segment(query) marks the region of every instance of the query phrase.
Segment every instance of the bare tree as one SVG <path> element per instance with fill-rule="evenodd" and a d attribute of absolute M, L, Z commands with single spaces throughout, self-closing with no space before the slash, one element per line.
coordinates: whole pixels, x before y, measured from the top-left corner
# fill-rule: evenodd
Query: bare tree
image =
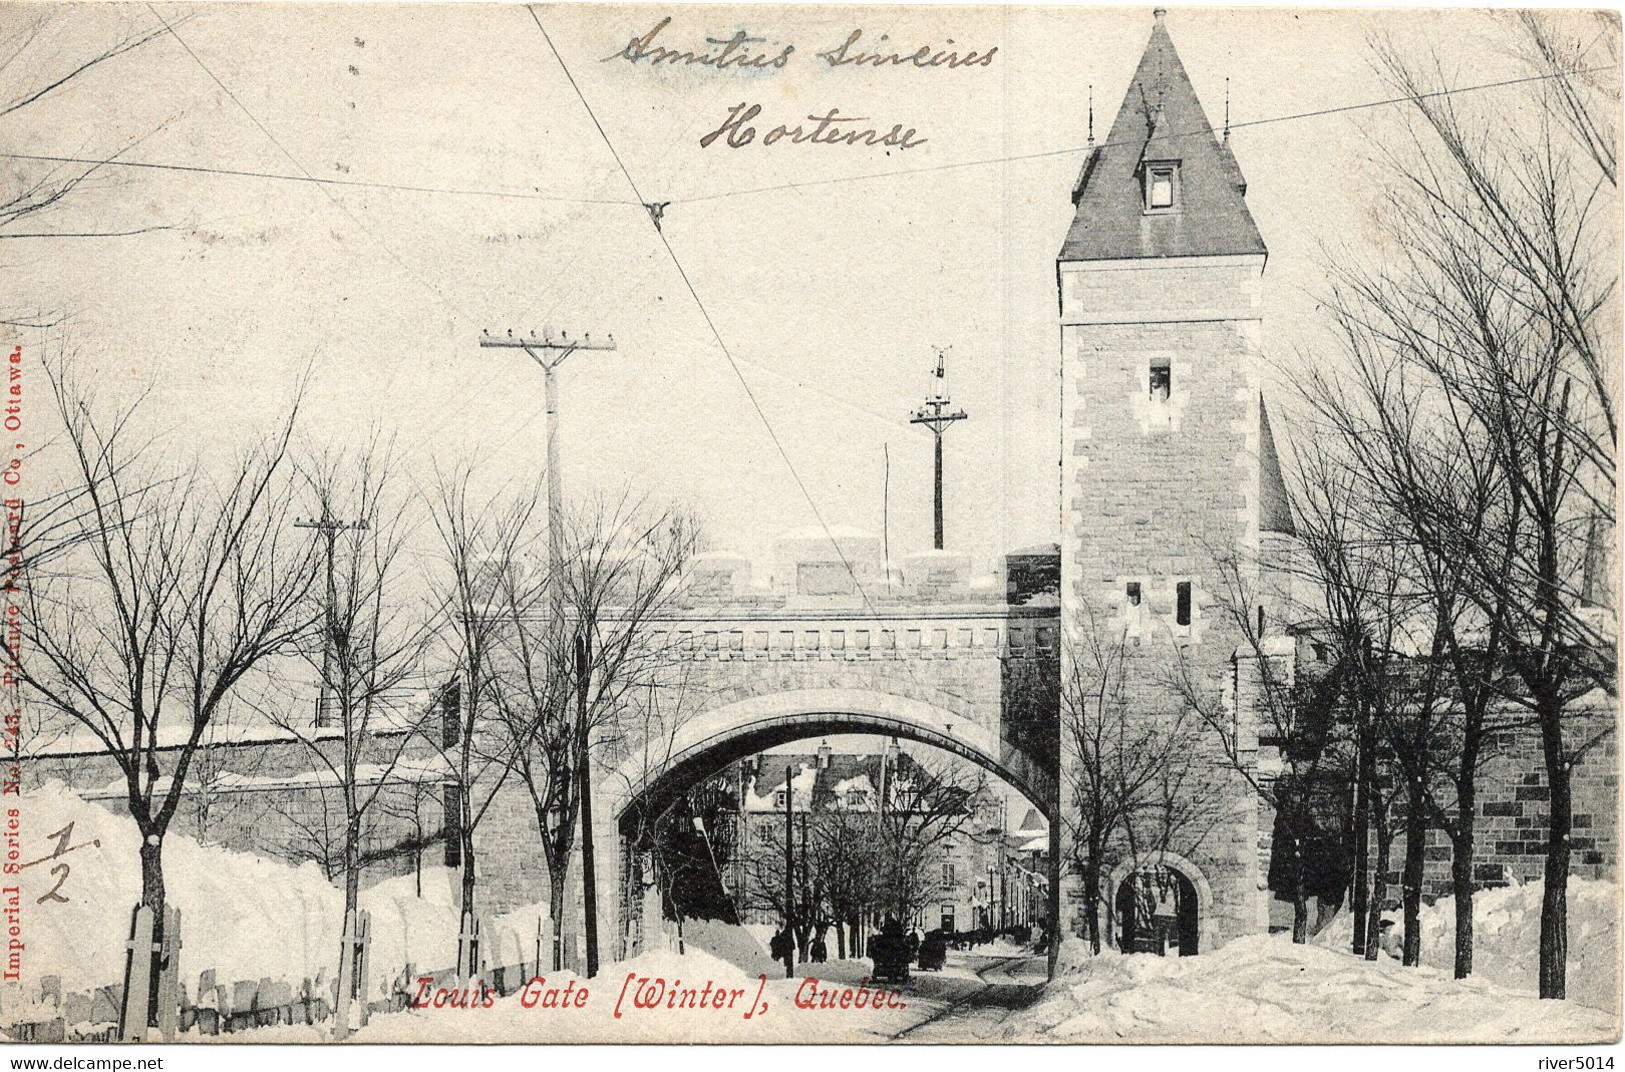
<path fill-rule="evenodd" d="M 126 11 L 114 16 L 120 25 L 105 34 L 86 34 L 83 10 L 70 13 L 41 6 L 11 5 L 0 12 L 0 130 L 13 131 L 45 101 L 85 81 L 89 74 L 146 44 L 167 31 L 161 26 L 137 26 Z M 116 153 L 103 157 L 104 150 L 74 152 L 72 147 L 56 147 L 57 158 L 8 152 L 6 169 L 0 175 L 0 241 L 39 238 L 90 238 L 128 235 L 158 228 L 150 226 L 104 228 L 80 223 L 39 226 L 59 214 L 75 194 L 104 180 L 108 163 L 133 146 L 126 144 Z M 27 316 L 14 309 L 0 309 L 0 322 L 12 326 L 46 326 L 38 316 Z M 105 18 L 107 9 L 89 17 Z M 182 25 L 191 16 L 184 16 L 173 24 Z"/>
<path fill-rule="evenodd" d="M 974 840 L 991 836 L 977 827 L 977 820 L 991 798 L 987 773 L 961 760 L 948 756 L 928 761 L 901 752 L 886 779 L 886 790 L 876 813 L 876 852 L 873 891 L 875 908 L 906 924 L 935 899 L 944 885 L 940 868 L 933 868 L 945 846 L 956 839 Z"/>
<path fill-rule="evenodd" d="M 1170 852 L 1191 853 L 1206 833 L 1200 794 L 1193 792 L 1200 752 L 1196 720 L 1187 704 L 1162 705 L 1167 711 L 1137 710 L 1129 694 L 1127 667 L 1132 653 L 1126 623 L 1116 626 L 1099 618 L 1091 605 L 1085 604 L 1080 625 L 1065 636 L 1067 647 L 1059 703 L 1063 749 L 1062 769 L 1076 806 L 1066 818 L 1070 863 L 1081 875 L 1086 932 L 1093 951 L 1099 953 L 1103 942 L 1100 910 L 1104 875 L 1119 860 Z"/>
<path fill-rule="evenodd" d="M 650 628 L 644 635 L 647 663 L 642 684 L 623 693 L 614 734 L 600 750 L 600 755 L 622 780 L 618 788 L 625 794 L 642 791 L 634 806 L 622 820 L 624 842 L 636 856 L 633 871 L 637 881 L 628 884 L 627 896 L 648 886 L 658 889 L 663 912 L 669 906 L 681 930 L 684 913 L 678 886 L 699 862 L 692 857 L 692 845 L 673 845 L 674 837 L 686 838 L 695 831 L 681 829 L 681 824 L 698 816 L 705 828 L 701 836 L 735 844 L 735 834 L 723 830 L 726 807 L 711 778 L 678 793 L 663 792 L 677 755 L 680 734 L 692 714 L 693 664 L 674 640 Z M 554 962 L 562 961 L 562 949 L 557 938 L 559 916 L 554 915 Z M 644 928 L 658 927 L 661 920 L 644 918 Z M 713 868 L 718 863 L 713 849 L 706 859 Z M 528 729 L 528 721 L 518 717 L 516 729 Z M 647 625 L 655 625 L 659 616 L 650 615 Z M 734 809 L 743 807 L 735 798 Z"/>
<path fill-rule="evenodd" d="M 877 862 L 873 854 L 872 836 L 877 798 L 872 797 L 860 804 L 845 800 L 834 800 L 814 825 L 811 849 L 814 869 L 821 879 L 821 900 L 815 907 L 819 917 L 835 929 L 838 959 L 861 955 L 861 923 L 876 902 Z"/>
<path fill-rule="evenodd" d="M 68 509 L 54 508 L 17 531 L 25 605 L 17 676 L 38 702 L 72 720 L 103 747 L 124 778 L 127 807 L 141 835 L 142 901 L 162 923 L 165 900 L 162 848 L 208 730 L 246 676 L 274 656 L 291 650 L 312 625 L 307 595 L 315 574 L 315 555 L 289 526 L 292 483 L 287 451 L 298 405 L 276 430 L 252 443 L 217 477 L 195 463 L 172 467 L 149 446 L 135 441 L 132 409 L 107 414 L 64 364 L 45 369 L 69 454 Z"/>
<path fill-rule="evenodd" d="M 1291 636 L 1265 636 L 1257 610 L 1260 600 L 1236 558 L 1220 556 L 1215 559 L 1222 584 L 1218 602 L 1241 636 L 1235 697 L 1203 680 L 1177 648 L 1166 681 L 1219 745 L 1224 763 L 1244 780 L 1275 814 L 1277 857 L 1285 840 L 1284 881 L 1294 907 L 1293 942 L 1306 943 L 1310 933 L 1308 910 L 1313 851 L 1343 836 L 1348 818 L 1346 806 L 1352 759 L 1341 709 L 1343 689 L 1337 673 L 1298 663 Z M 1280 760 L 1278 769 L 1259 764 L 1256 753 L 1262 748 L 1274 749 Z"/>
<path fill-rule="evenodd" d="M 461 870 L 460 905 L 465 930 L 474 916 L 477 879 L 475 833 L 513 769 L 513 754 L 501 721 L 498 678 L 509 621 L 504 611 L 506 595 L 521 583 L 539 497 L 534 488 L 481 501 L 470 491 L 471 472 L 466 469 L 439 476 L 429 510 L 441 547 L 432 582 L 443 658 L 448 665 L 438 725 L 425 730 L 427 741 L 441 755 L 451 773 L 450 799 L 445 809 L 445 837 L 455 845 L 455 858 Z"/>
<path fill-rule="evenodd" d="M 562 966 L 560 939 L 570 859 L 579 842 L 583 851 L 588 907 L 588 975 L 596 971 L 595 910 L 590 858 L 590 765 L 596 749 L 618 749 L 626 698 L 636 689 L 657 681 L 670 652 L 652 640 L 653 624 L 676 597 L 683 574 L 698 545 L 697 527 L 685 514 L 628 497 L 594 503 L 571 519 L 561 537 L 563 560 L 555 569 L 527 576 L 511 570 L 503 580 L 504 648 L 493 694 L 515 770 L 531 798 L 549 873 L 555 968 Z"/>
<path fill-rule="evenodd" d="M 406 594 L 403 555 L 409 532 L 405 498 L 397 494 L 391 446 L 374 435 L 357 451 L 319 452 L 302 469 L 313 516 L 298 523 L 309 533 L 322 567 L 323 583 L 312 587 L 308 615 L 320 624 L 299 653 L 315 674 L 319 693 L 313 709 L 294 704 L 266 712 L 271 723 L 299 743 L 318 774 L 321 823 L 317 844 L 327 876 L 343 883 L 345 920 L 358 909 L 360 883 L 381 813 L 380 800 L 394 788 L 398 768 L 431 710 L 406 694 L 421 669 L 432 618 Z M 353 945 L 343 943 L 338 978 L 351 978 Z M 338 837 L 326 836 L 336 824 Z"/>
<path fill-rule="evenodd" d="M 1383 433 L 1368 466 L 1435 596 L 1427 654 L 1451 664 L 1466 735 L 1480 737 L 1491 694 L 1527 708 L 1541 736 L 1550 796 L 1539 985 L 1542 997 L 1563 997 L 1573 766 L 1609 732 L 1573 722 L 1572 701 L 1597 687 L 1613 690 L 1613 643 L 1583 606 L 1595 533 L 1614 524 L 1618 347 L 1617 237 L 1610 223 L 1618 205 L 1611 132 L 1617 127 L 1617 97 L 1596 91 L 1585 72 L 1567 66 L 1561 25 L 1542 16 L 1521 20 L 1529 55 L 1542 75 L 1533 122 L 1522 132 L 1437 89 L 1446 82 L 1438 58 L 1413 59 L 1388 41 L 1376 44 L 1380 70 L 1414 104 L 1409 139 L 1382 147 L 1395 182 L 1384 213 L 1397 251 L 1378 267 L 1344 275 L 1343 334 L 1364 361 L 1365 419 Z M 1470 884 L 1471 830 L 1473 744 L 1469 739 L 1455 767 L 1457 883 Z M 1471 969 L 1469 917 L 1458 920 L 1457 972 Z M 1610 22 L 1590 38 L 1617 55 L 1616 30 Z M 1460 912 L 1470 913 L 1470 896 L 1457 899 Z"/>
<path fill-rule="evenodd" d="M 1505 642 L 1513 589 L 1503 583 L 1482 586 L 1482 579 L 1507 575 L 1514 547 L 1500 522 L 1506 490 L 1495 448 L 1481 423 L 1436 406 L 1438 395 L 1425 363 L 1416 359 L 1416 334 L 1403 326 L 1420 312 L 1390 285 L 1352 275 L 1335 289 L 1330 304 L 1349 361 L 1342 377 L 1310 372 L 1304 393 L 1317 417 L 1316 441 L 1338 444 L 1335 462 L 1323 451 L 1304 469 L 1319 474 L 1301 494 L 1309 553 L 1326 589 L 1330 631 L 1343 656 L 1359 659 L 1360 645 L 1393 653 L 1407 634 L 1422 638 L 1412 651 L 1449 678 L 1436 718 L 1443 785 L 1422 778 L 1433 820 L 1452 840 L 1452 888 L 1456 904 L 1455 973 L 1462 978 L 1471 972 L 1477 777 L 1499 728 L 1488 716 L 1494 699 L 1505 691 Z M 1379 667 L 1359 661 L 1358 677 L 1373 700 L 1385 697 L 1384 681 L 1372 676 Z M 1362 701 L 1367 726 L 1397 712 L 1370 712 L 1371 703 Z M 1423 773 L 1412 766 L 1411 785 Z"/>

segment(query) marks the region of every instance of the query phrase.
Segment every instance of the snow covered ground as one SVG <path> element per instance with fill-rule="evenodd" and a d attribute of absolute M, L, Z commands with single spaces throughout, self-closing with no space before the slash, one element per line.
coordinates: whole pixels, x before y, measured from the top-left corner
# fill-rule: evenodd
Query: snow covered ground
<path fill-rule="evenodd" d="M 312 862 L 299 866 L 171 834 L 164 843 L 167 897 L 182 910 L 181 980 L 194 996 L 200 972 L 215 969 L 219 984 L 272 978 L 297 986 L 325 969 L 329 978 L 335 973 L 342 927 L 343 895 Z M 66 992 L 120 983 L 131 911 L 140 897 L 139 834 L 130 818 L 82 800 L 55 783 L 26 796 L 24 807 L 32 844 L 44 856 L 52 845 L 45 836 L 73 824 L 71 843 L 82 846 L 63 858 L 71 867 L 59 891 L 69 902 L 32 903 L 58 881 L 44 865 L 23 871 L 28 976 L 60 975 Z M 362 891 L 361 905 L 372 912 L 374 992 L 409 963 L 428 970 L 454 966 L 459 920 L 456 873 L 445 868 L 425 868 L 422 897 L 417 896 L 412 875 L 390 879 Z M 546 913 L 538 906 L 492 920 L 492 939 L 506 960 L 535 947 L 537 920 Z"/>
<path fill-rule="evenodd" d="M 1215 952 L 1185 959 L 1107 952 L 1091 958 L 1079 942 L 1064 945 L 1059 974 L 1036 1005 L 1010 1017 L 1003 1026 L 1003 1041 L 1105 1042 L 1286 1043 L 1601 1042 L 1619 1035 L 1617 1015 L 1570 1002 L 1543 1002 L 1481 978 L 1457 981 L 1436 967 L 1405 968 L 1385 957 L 1374 964 L 1316 944 L 1294 946 L 1286 935 L 1239 938 Z"/>
<path fill-rule="evenodd" d="M 353 1037 L 359 1043 L 423 1043 L 457 1041 L 489 1043 L 871 1043 L 884 1040 L 937 1015 L 982 987 L 973 972 L 952 965 L 941 973 L 917 974 L 895 999 L 873 1008 L 874 989 L 861 986 L 870 968 L 867 961 L 839 961 L 807 967 L 817 982 L 805 978 L 755 977 L 685 941 L 686 955 L 669 948 L 605 966 L 595 980 L 584 980 L 570 972 L 544 973 L 545 989 L 574 993 L 585 985 L 588 995 L 582 1007 L 549 1007 L 543 990 L 527 1008 L 523 992 L 480 1008 L 431 1008 L 377 1016 Z M 327 1036 L 322 1026 L 275 1026 L 228 1036 L 190 1040 L 283 1043 L 322 1042 Z M 864 1008 L 797 1008 L 797 995 L 865 993 Z M 701 991 L 724 1003 L 724 1008 L 684 1006 L 687 990 Z M 654 1007 L 638 1007 L 658 993 L 663 999 Z"/>
<path fill-rule="evenodd" d="M 1477 892 L 1474 897 L 1474 975 L 1516 993 L 1538 994 L 1538 949 L 1542 886 L 1539 881 Z M 1567 995 L 1572 1002 L 1607 1011 L 1615 1009 L 1619 999 L 1620 938 L 1618 894 L 1612 882 L 1572 877 L 1568 891 L 1569 944 L 1567 970 Z M 1455 898 L 1447 897 L 1422 907 L 1420 916 L 1422 965 L 1453 971 Z M 1350 943 L 1351 916 L 1345 912 L 1325 927 L 1312 941 L 1328 949 L 1345 949 Z M 1397 920 L 1392 939 L 1396 950 L 1399 936 L 1396 911 L 1386 914 Z"/>
<path fill-rule="evenodd" d="M 1474 974 L 1511 990 L 1531 994 L 1538 993 L 1538 950 L 1542 887 L 1539 881 L 1479 892 L 1474 895 Z M 1591 879 L 1573 878 L 1568 886 L 1568 931 L 1567 996 L 1572 1002 L 1607 1011 L 1615 1009 L 1619 1000 L 1620 936 L 1618 890 L 1613 883 Z M 1450 972 L 1454 955 L 1454 898 L 1445 898 L 1422 910 L 1422 963 Z"/>
<path fill-rule="evenodd" d="M 589 983 L 565 973 L 545 975 L 547 988 L 587 987 L 591 997 L 579 1008 L 510 996 L 484 1008 L 431 1008 L 375 1017 L 357 1041 L 613 1042 L 617 1041 L 870 1042 L 918 1029 L 910 1038 L 947 1037 L 954 1017 L 983 1011 L 987 1041 L 1115 1042 L 1587 1042 L 1617 1036 L 1618 908 L 1609 883 L 1577 881 L 1571 891 L 1570 1002 L 1540 1002 L 1532 996 L 1540 890 L 1533 885 L 1484 893 L 1476 900 L 1478 975 L 1461 983 L 1449 978 L 1451 904 L 1442 901 L 1424 914 L 1424 967 L 1409 970 L 1386 958 L 1372 965 L 1343 952 L 1335 923 L 1322 945 L 1294 946 L 1283 936 L 1246 938 L 1195 958 L 1082 954 L 1078 945 L 1064 947 L 1061 975 L 1030 1008 L 982 1001 L 988 988 L 1020 988 L 1022 979 L 980 979 L 966 964 L 988 962 L 957 953 L 942 973 L 918 973 L 896 998 L 875 1006 L 866 959 L 802 966 L 820 981 L 786 980 L 752 931 L 703 921 L 686 923 L 681 955 L 671 934 L 657 949 L 625 963 L 610 963 Z M 170 899 L 184 911 L 181 977 L 191 993 L 202 970 L 214 969 L 221 983 L 269 978 L 294 984 L 335 968 L 343 896 L 312 864 L 296 866 L 171 835 L 164 847 Z M 60 974 L 67 992 L 119 982 L 130 908 L 138 898 L 137 833 L 131 821 L 55 786 L 26 797 L 30 845 L 73 823 L 63 903 L 33 901 L 57 882 L 44 866 L 23 871 L 28 975 Z M 408 962 L 425 971 L 454 963 L 458 914 L 454 871 L 426 869 L 420 898 L 408 876 L 364 890 L 363 905 L 373 912 L 375 993 Z M 533 959 L 539 906 L 493 920 L 490 938 L 501 962 Z M 221 1037 L 233 1041 L 321 1041 L 325 1028 L 284 1026 Z M 711 996 L 709 1007 L 647 1007 L 653 994 L 683 1003 L 693 988 Z M 848 1007 L 815 1007 L 826 992 Z"/>

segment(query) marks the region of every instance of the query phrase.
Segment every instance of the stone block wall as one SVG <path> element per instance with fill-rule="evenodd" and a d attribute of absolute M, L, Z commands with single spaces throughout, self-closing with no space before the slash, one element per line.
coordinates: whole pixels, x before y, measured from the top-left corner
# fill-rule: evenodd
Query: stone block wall
<path fill-rule="evenodd" d="M 1503 734 L 1479 774 L 1474 864 L 1475 885 L 1481 889 L 1542 880 L 1545 862 L 1549 789 L 1539 737 L 1533 730 Z M 1586 740 L 1596 733 L 1606 735 L 1584 755 L 1572 774 L 1574 803 L 1571 874 L 1580 877 L 1613 880 L 1617 875 L 1619 852 L 1619 760 L 1612 711 L 1599 710 L 1575 717 L 1570 728 L 1570 740 Z M 1442 830 L 1429 831 L 1425 855 L 1423 896 L 1428 901 L 1450 894 L 1452 846 Z M 1402 832 L 1394 841 L 1393 866 L 1387 877 L 1396 908 L 1405 840 Z"/>
<path fill-rule="evenodd" d="M 1062 343 L 1062 628 L 1102 640 L 1123 647 L 1129 698 L 1137 718 L 1174 722 L 1180 702 L 1168 685 L 1175 667 L 1211 699 L 1230 698 L 1239 631 L 1227 611 L 1232 588 L 1219 563 L 1226 558 L 1240 565 L 1242 583 L 1255 583 L 1258 548 L 1258 389 L 1262 257 L 1214 257 L 1125 262 L 1060 263 Z M 1195 740 L 1190 792 L 1206 814 L 1168 848 L 1183 857 L 1187 878 L 1210 898 L 1201 924 L 1206 948 L 1260 928 L 1261 889 L 1255 796 L 1210 732 Z M 1074 878 L 1064 884 L 1069 928 L 1082 931 L 1082 901 Z M 1190 621 L 1181 623 L 1176 613 L 1180 583 L 1190 585 Z M 1153 369 L 1166 369 L 1171 383 L 1166 399 L 1152 392 Z M 1063 773 L 1062 815 L 1075 812 Z M 1062 766 L 1077 763 L 1062 732 Z"/>
<path fill-rule="evenodd" d="M 195 754 L 186 789 L 169 833 L 289 861 L 341 862 L 344 806 L 336 787 L 316 784 L 317 761 L 304 745 L 295 741 L 262 739 L 204 746 Z M 436 839 L 444 827 L 444 790 L 440 783 L 399 781 L 384 786 L 363 830 L 363 886 L 412 872 L 417 865 L 443 865 L 445 849 Z M 129 810 L 117 764 L 104 753 L 37 756 L 24 766 L 24 792 L 58 780 L 81 796 L 121 814 Z M 179 751 L 165 748 L 158 753 L 164 772 L 172 771 Z M 393 738 L 380 741 L 380 759 L 394 751 Z M 338 742 L 325 742 L 324 749 L 335 747 Z"/>

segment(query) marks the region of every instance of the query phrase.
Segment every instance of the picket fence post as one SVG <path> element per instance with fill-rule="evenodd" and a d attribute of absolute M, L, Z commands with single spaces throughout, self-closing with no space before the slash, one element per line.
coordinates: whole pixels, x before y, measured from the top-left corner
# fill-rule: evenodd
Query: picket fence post
<path fill-rule="evenodd" d="M 123 1042 L 145 1041 L 150 997 L 152 953 L 153 913 L 145 904 L 137 904 L 133 912 L 130 935 L 127 945 L 121 1012 L 118 1028 L 118 1041 Z"/>
<path fill-rule="evenodd" d="M 342 1041 L 350 1035 L 349 1015 L 353 986 L 355 966 L 353 959 L 355 947 L 354 939 L 357 922 L 354 909 L 346 912 L 341 945 L 341 956 L 335 998 L 333 1036 L 334 1041 Z"/>
<path fill-rule="evenodd" d="M 160 1034 L 163 1042 L 173 1042 L 177 1035 L 180 999 L 178 974 L 181 946 L 181 911 L 178 906 L 167 905 L 165 915 L 166 922 L 159 955 L 157 989 L 157 1009 Z"/>
<path fill-rule="evenodd" d="M 370 1015 L 370 996 L 369 992 L 370 970 L 370 942 L 371 934 L 369 910 L 361 910 L 358 915 L 354 951 L 356 963 L 355 976 L 360 1026 L 367 1026 Z"/>

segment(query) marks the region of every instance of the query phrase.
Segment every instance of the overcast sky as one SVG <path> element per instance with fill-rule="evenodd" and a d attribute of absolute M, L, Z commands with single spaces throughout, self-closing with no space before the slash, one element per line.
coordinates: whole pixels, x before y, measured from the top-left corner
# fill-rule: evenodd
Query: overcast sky
<path fill-rule="evenodd" d="M 1104 137 L 1151 28 L 1150 9 L 542 8 L 539 16 L 646 200 L 668 201 L 663 230 L 766 417 L 764 424 L 534 20 L 523 7 L 301 7 L 158 7 L 178 28 L 1 123 L 0 140 L 18 152 L 99 157 L 465 191 L 415 192 L 162 170 L 113 172 L 36 229 L 171 227 L 131 238 L 9 241 L 0 245 L 9 301 L 72 314 L 59 335 L 105 372 L 112 392 L 151 390 L 156 414 L 181 441 L 218 449 L 287 400 L 301 368 L 315 367 L 309 428 L 337 437 L 374 422 L 400 432 L 418 469 L 478 459 L 495 478 L 535 472 L 543 458 L 541 374 L 520 352 L 479 349 L 482 328 L 614 333 L 619 352 L 575 356 L 563 375 L 566 489 L 633 485 L 692 504 L 717 545 L 760 555 L 776 532 L 815 522 L 768 425 L 828 524 L 880 529 L 885 450 L 889 447 L 893 553 L 930 546 L 930 435 L 906 422 L 924 392 L 935 345 L 951 346 L 951 391 L 972 418 L 948 432 L 947 541 L 986 568 L 999 552 L 1057 536 L 1058 333 L 1054 260 L 1069 219 L 1092 83 L 1097 133 Z M 1458 85 L 1524 74 L 1504 43 L 1505 23 L 1485 14 L 1174 10 L 1168 28 L 1212 120 L 1222 122 L 1227 78 L 1236 124 L 1386 98 L 1367 53 L 1372 31 L 1448 47 Z M 1248 200 L 1268 247 L 1266 349 L 1272 360 L 1325 352 L 1314 310 L 1323 244 L 1363 243 L 1379 180 L 1366 139 L 1393 130 L 1393 108 L 1238 128 L 1231 142 L 1250 183 Z M 915 129 L 925 142 L 909 149 L 789 144 L 699 145 L 743 101 L 760 105 L 759 132 L 830 110 Z M 783 69 L 741 72 L 604 61 L 670 14 L 656 43 L 691 49 L 744 28 L 766 52 L 796 47 Z M 991 63 L 954 69 L 833 69 L 816 56 L 857 30 L 899 48 L 999 49 Z M 45 70 L 154 19 L 146 7 L 63 10 L 26 60 Z M 0 9 L 12 26 L 36 10 Z"/>

